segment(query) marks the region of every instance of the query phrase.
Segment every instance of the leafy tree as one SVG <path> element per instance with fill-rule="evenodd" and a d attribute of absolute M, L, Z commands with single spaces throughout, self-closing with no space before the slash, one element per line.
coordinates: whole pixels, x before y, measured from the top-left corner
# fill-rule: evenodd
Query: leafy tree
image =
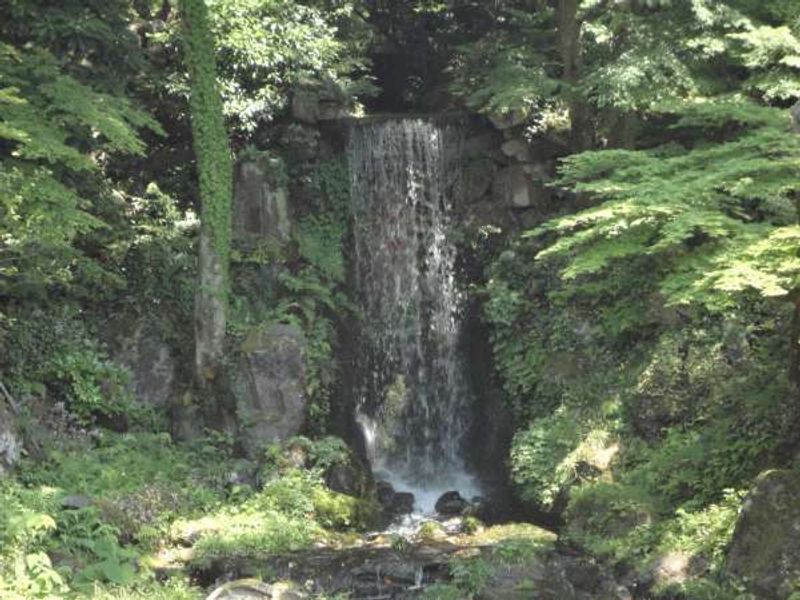
<path fill-rule="evenodd" d="M 708 32 L 728 29 L 715 52 L 729 83 L 715 94 L 686 93 L 683 100 L 665 100 L 647 107 L 647 116 L 659 125 L 655 145 L 637 150 L 606 150 L 579 154 L 563 160 L 561 183 L 599 200 L 597 206 L 553 220 L 528 234 L 549 236 L 549 247 L 539 253 L 539 258 L 560 257 L 566 261 L 561 275 L 577 282 L 599 275 L 620 262 L 636 262 L 653 258 L 666 268 L 657 281 L 668 304 L 699 304 L 716 311 L 733 307 L 737 295 L 751 289 L 763 296 L 791 301 L 799 312 L 798 229 L 797 192 L 800 175 L 800 138 L 792 133 L 789 114 L 779 107 L 800 97 L 800 73 L 797 63 L 798 40 L 788 27 L 773 28 L 725 6 L 707 19 Z M 797 339 L 800 334 L 800 312 L 792 332 L 792 379 L 799 381 Z M 702 52 L 710 52 L 713 45 L 707 35 L 699 47 Z"/>
<path fill-rule="evenodd" d="M 65 68 L 51 53 L 36 47 L 20 49 L 0 42 L 0 194 L 3 200 L 0 222 L 2 241 L 0 264 L 0 293 L 7 298 L 41 297 L 71 283 L 77 275 L 94 280 L 112 277 L 99 262 L 89 257 L 78 242 L 82 236 L 106 226 L 96 213 L 98 199 L 84 193 L 93 190 L 100 198 L 108 193 L 102 189 L 103 159 L 110 153 L 144 154 L 145 147 L 137 132 L 141 127 L 160 132 L 159 124 L 123 97 L 97 91 L 68 74 Z"/>

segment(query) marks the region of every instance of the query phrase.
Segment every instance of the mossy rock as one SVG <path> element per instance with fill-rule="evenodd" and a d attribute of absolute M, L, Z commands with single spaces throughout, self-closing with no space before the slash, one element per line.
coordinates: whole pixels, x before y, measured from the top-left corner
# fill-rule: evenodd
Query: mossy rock
<path fill-rule="evenodd" d="M 566 534 L 571 540 L 590 547 L 592 539 L 603 539 L 618 538 L 627 534 L 637 527 L 651 523 L 655 515 L 655 511 L 650 501 L 642 491 L 632 487 L 610 483 L 600 482 L 577 490 L 572 496 L 566 512 Z"/>
<path fill-rule="evenodd" d="M 754 594 L 765 600 L 784 600 L 790 597 L 794 590 L 794 582 L 800 581 L 800 487 L 800 471 L 776 470 L 763 473 L 758 477 L 754 486 L 744 503 L 734 533 L 727 559 L 727 571 L 729 575 L 741 579 Z"/>

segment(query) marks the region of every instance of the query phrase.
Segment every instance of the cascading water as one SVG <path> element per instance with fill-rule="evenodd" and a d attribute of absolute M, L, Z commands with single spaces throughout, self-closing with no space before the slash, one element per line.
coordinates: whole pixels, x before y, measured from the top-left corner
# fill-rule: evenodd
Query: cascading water
<path fill-rule="evenodd" d="M 469 411 L 470 395 L 459 345 L 461 299 L 455 277 L 455 251 L 448 237 L 450 203 L 458 182 L 461 132 L 457 126 L 440 126 L 417 118 L 353 125 L 348 142 L 354 227 L 356 283 L 364 319 L 358 362 L 359 393 L 357 420 L 361 427 L 373 469 L 401 489 L 414 491 L 419 509 L 430 512 L 439 493 L 457 488 L 464 496 L 476 491 L 461 458 Z"/>

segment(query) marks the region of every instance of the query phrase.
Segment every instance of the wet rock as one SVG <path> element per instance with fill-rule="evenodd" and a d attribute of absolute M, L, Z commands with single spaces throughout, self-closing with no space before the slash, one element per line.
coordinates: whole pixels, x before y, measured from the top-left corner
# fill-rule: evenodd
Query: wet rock
<path fill-rule="evenodd" d="M 406 514 L 413 512 L 415 500 L 414 495 L 409 492 L 395 492 L 391 505 L 391 509 L 392 513 L 397 515 Z"/>
<path fill-rule="evenodd" d="M 800 473 L 786 470 L 767 471 L 758 477 L 754 487 L 746 498 L 736 525 L 727 559 L 727 574 L 746 580 L 749 589 L 759 598 L 778 599 L 787 599 L 793 590 L 793 582 L 800 580 L 800 538 L 797 534 L 800 529 Z"/>
<path fill-rule="evenodd" d="M 305 394 L 304 341 L 303 334 L 297 327 L 286 324 L 275 324 L 250 334 L 242 345 L 243 357 L 235 370 L 233 388 L 236 401 L 236 413 L 239 424 L 239 443 L 250 456 L 255 456 L 266 444 L 282 442 L 300 433 L 306 419 L 307 401 Z"/>
<path fill-rule="evenodd" d="M 435 505 L 435 510 L 442 515 L 461 515 L 471 504 L 461 496 L 459 492 L 455 491 L 450 491 L 443 494 L 437 501 Z"/>
<path fill-rule="evenodd" d="M 389 482 L 382 480 L 376 482 L 375 487 L 375 495 L 377 502 L 381 505 L 386 516 L 391 517 L 406 514 L 413 512 L 415 498 L 413 494 L 409 492 L 397 492 Z"/>
<path fill-rule="evenodd" d="M 376 482 L 376 500 L 383 506 L 388 506 L 392 503 L 395 493 L 396 493 L 392 485 L 386 481 L 380 480 Z"/>

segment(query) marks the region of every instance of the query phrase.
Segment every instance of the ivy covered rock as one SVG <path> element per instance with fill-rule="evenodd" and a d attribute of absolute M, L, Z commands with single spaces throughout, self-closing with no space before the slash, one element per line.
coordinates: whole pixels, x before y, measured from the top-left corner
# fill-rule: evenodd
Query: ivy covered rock
<path fill-rule="evenodd" d="M 750 590 L 760 598 L 784 600 L 793 594 L 794 584 L 800 577 L 800 537 L 796 534 L 800 528 L 800 473 L 786 470 L 767 471 L 759 476 L 752 490 L 746 498 L 736 525 L 727 560 L 727 572 L 734 577 L 742 579 Z"/>
<path fill-rule="evenodd" d="M 242 345 L 243 356 L 234 372 L 234 391 L 236 399 L 236 412 L 239 425 L 240 444 L 250 455 L 256 455 L 266 444 L 283 442 L 300 433 L 306 420 L 308 403 L 305 393 L 305 338 L 297 327 L 286 324 L 275 324 L 251 333 Z"/>
<path fill-rule="evenodd" d="M 0 398 L 0 478 L 16 465 L 19 460 L 22 448 L 22 443 L 16 427 L 16 422 L 10 409 L 6 407 L 5 401 Z"/>

